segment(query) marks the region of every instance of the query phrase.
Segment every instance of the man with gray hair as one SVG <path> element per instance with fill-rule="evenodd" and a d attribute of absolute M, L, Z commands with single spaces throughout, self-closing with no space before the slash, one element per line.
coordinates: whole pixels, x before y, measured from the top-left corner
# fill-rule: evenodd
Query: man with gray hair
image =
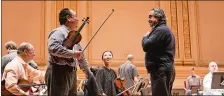
<path fill-rule="evenodd" d="M 6 43 L 5 46 L 7 54 L 2 57 L 1 70 L 1 77 L 3 73 L 6 65 L 14 59 L 17 55 L 17 47 L 16 43 L 12 42 L 14 41 L 10 41 Z M 32 60 L 28 62 L 30 63 L 29 64 L 30 66 L 35 68 L 38 69 L 37 64 Z"/>
<path fill-rule="evenodd" d="M 17 50 L 17 46 L 16 43 L 12 42 L 14 41 L 10 41 L 6 43 L 5 42 L 6 53 L 8 54 L 12 52 L 10 51 Z"/>
<path fill-rule="evenodd" d="M 20 88 L 18 84 L 23 81 L 25 81 L 31 83 L 35 80 L 38 80 L 44 82 L 44 78 L 45 72 L 43 72 L 39 70 L 32 68 L 34 67 L 29 66 L 29 61 L 33 60 L 33 59 L 35 55 L 35 51 L 33 46 L 29 43 L 24 42 L 19 45 L 17 53 L 18 54 L 11 62 L 6 65 L 2 78 L 2 82 L 4 82 L 6 91 L 8 90 L 8 91 L 14 95 L 29 95 L 29 92 L 26 92 Z M 2 94 L 4 95 L 3 91 Z"/>
<path fill-rule="evenodd" d="M 175 39 L 174 35 L 170 29 L 166 24 L 166 16 L 164 12 L 161 8 L 153 8 L 149 13 L 148 17 L 149 19 L 148 21 L 151 28 L 143 37 L 142 42 L 142 48 L 145 53 L 145 65 L 148 72 L 149 74 L 150 72 L 151 81 L 152 95 L 155 96 L 166 96 L 171 95 L 171 92 L 175 76 L 174 60 L 175 54 Z"/>
<path fill-rule="evenodd" d="M 5 44 L 6 52 L 7 54 L 2 57 L 1 70 L 1 76 L 2 76 L 5 66 L 13 59 L 17 56 L 17 48 L 16 43 L 12 42 L 14 41 L 10 41 L 6 43 Z"/>
<path fill-rule="evenodd" d="M 122 79 L 126 80 L 126 82 L 125 89 L 126 89 L 132 86 L 136 83 L 137 83 L 138 79 L 137 77 L 138 73 L 137 69 L 135 65 L 133 65 L 133 60 L 134 58 L 132 54 L 129 54 L 127 57 L 127 61 L 123 64 L 121 64 L 118 70 L 118 77 Z M 133 89 L 132 87 L 131 89 Z"/>

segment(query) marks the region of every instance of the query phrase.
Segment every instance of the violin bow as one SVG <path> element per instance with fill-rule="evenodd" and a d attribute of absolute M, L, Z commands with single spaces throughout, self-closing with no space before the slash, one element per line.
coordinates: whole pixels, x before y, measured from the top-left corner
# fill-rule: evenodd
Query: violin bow
<path fill-rule="evenodd" d="M 84 51 L 90 43 L 95 36 L 104 24 L 107 20 L 112 14 L 114 11 L 114 10 L 113 8 L 111 13 L 101 25 L 98 29 L 94 34 L 94 35 L 90 40 L 86 46 L 83 50 Z"/>
<path fill-rule="evenodd" d="M 36 86 L 40 86 L 45 85 L 47 84 L 19 84 L 18 86 L 21 88 L 29 87 Z"/>
<path fill-rule="evenodd" d="M 135 84 L 132 86 L 123 91 L 116 95 L 117 96 L 121 95 L 122 94 L 130 89 L 137 86 L 135 85 L 139 85 L 138 84 L 143 82 L 148 79 L 150 78 L 148 77 L 146 78 L 145 79 L 141 81 L 139 80 L 137 84 Z M 133 92 L 135 89 L 135 87 L 132 92 L 133 94 Z"/>

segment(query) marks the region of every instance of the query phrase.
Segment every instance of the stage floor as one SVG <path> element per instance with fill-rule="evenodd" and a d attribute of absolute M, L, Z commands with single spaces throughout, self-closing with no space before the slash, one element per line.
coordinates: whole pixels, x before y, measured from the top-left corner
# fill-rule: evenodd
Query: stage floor
<path fill-rule="evenodd" d="M 180 89 L 184 88 L 184 82 L 189 75 L 190 75 L 190 71 L 189 70 L 191 66 L 175 66 L 176 72 L 176 77 L 174 83 L 173 88 Z M 208 68 L 206 67 L 194 67 L 195 69 L 195 73 L 201 77 L 201 79 L 202 81 L 204 77 L 208 72 Z M 138 72 L 140 76 L 144 78 L 145 77 L 147 77 L 147 72 L 145 68 L 146 67 L 137 67 Z M 77 73 L 79 81 L 85 79 L 84 73 L 79 69 L 78 68 Z M 40 66 L 41 71 L 42 70 L 44 70 L 47 68 L 43 66 Z M 219 67 L 219 71 L 224 71 L 224 67 Z M 114 69 L 117 73 L 118 67 L 112 67 L 112 69 Z"/>

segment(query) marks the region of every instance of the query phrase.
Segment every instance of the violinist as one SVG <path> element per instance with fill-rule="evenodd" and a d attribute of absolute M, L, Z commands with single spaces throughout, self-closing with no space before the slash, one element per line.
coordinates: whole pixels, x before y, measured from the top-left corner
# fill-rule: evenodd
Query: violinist
<path fill-rule="evenodd" d="M 138 73 L 137 69 L 135 65 L 133 65 L 133 60 L 134 58 L 132 54 L 130 54 L 127 56 L 127 60 L 124 64 L 120 65 L 119 69 L 118 70 L 118 75 L 119 77 L 123 77 L 124 78 L 126 82 L 125 89 L 126 89 L 134 85 L 138 80 L 137 76 L 138 74 Z M 132 87 L 131 90 L 133 89 Z"/>
<path fill-rule="evenodd" d="M 77 65 L 75 61 L 78 59 L 78 60 L 81 60 L 82 56 L 82 51 L 75 51 L 70 48 L 68 48 L 64 46 L 64 42 L 67 38 L 70 32 L 76 29 L 77 24 L 78 22 L 77 15 L 73 10 L 66 8 L 65 8 L 61 10 L 59 14 L 59 21 L 61 26 L 51 31 L 49 36 L 48 38 L 48 42 L 49 62 L 51 68 L 52 68 L 49 76 L 50 80 L 49 84 L 47 84 L 48 86 L 48 95 L 51 96 L 60 96 L 75 95 L 77 94 L 77 90 L 75 90 L 77 85 L 76 82 L 77 75 L 76 74 L 76 65 Z M 79 61 L 77 62 L 80 63 Z"/>
<path fill-rule="evenodd" d="M 104 66 L 100 69 L 99 70 L 96 75 L 96 79 L 99 87 L 99 92 L 100 90 L 101 95 L 111 96 L 115 96 L 117 95 L 116 91 L 116 87 L 115 86 L 114 81 L 117 77 L 117 76 L 114 70 L 112 69 L 111 68 L 111 61 L 113 57 L 113 55 L 111 51 L 105 51 L 104 53 L 103 51 L 102 58 L 103 61 L 105 66 Z"/>
<path fill-rule="evenodd" d="M 2 85 L 2 90 L 1 94 L 4 95 L 10 95 L 10 93 L 14 95 L 30 95 L 29 91 L 28 90 L 24 90 L 18 85 L 22 83 L 21 81 L 26 81 L 26 82 L 22 84 L 31 84 L 35 81 L 33 80 L 38 80 L 42 82 L 44 81 L 44 77 L 45 73 L 46 72 L 38 70 L 33 68 L 34 67 L 29 66 L 29 61 L 31 61 L 35 55 L 35 51 L 33 46 L 29 43 L 23 42 L 25 43 L 22 43 L 18 46 L 17 55 L 11 62 L 7 64 L 4 70 L 2 78 L 2 83 L 4 83 L 4 85 Z"/>

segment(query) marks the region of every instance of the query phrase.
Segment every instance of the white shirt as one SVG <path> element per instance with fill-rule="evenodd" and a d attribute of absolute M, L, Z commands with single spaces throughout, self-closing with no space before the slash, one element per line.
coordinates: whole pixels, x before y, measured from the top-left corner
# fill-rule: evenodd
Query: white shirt
<path fill-rule="evenodd" d="M 203 89 L 203 95 L 222 95 L 223 92 L 224 94 L 224 89 L 211 89 L 212 80 L 212 76 L 213 76 L 211 72 L 210 72 L 204 77 L 203 82 L 204 91 Z"/>
<path fill-rule="evenodd" d="M 16 56 L 11 62 L 7 64 L 4 71 L 2 80 L 5 80 L 5 88 L 10 92 L 15 95 L 23 95 L 23 93 L 19 90 L 21 90 L 17 84 L 19 80 L 25 80 L 30 82 L 30 83 L 34 81 L 35 80 L 39 80 L 44 81 L 44 78 L 45 72 L 43 72 L 39 70 L 37 70 L 28 65 L 23 59 L 18 56 Z"/>

